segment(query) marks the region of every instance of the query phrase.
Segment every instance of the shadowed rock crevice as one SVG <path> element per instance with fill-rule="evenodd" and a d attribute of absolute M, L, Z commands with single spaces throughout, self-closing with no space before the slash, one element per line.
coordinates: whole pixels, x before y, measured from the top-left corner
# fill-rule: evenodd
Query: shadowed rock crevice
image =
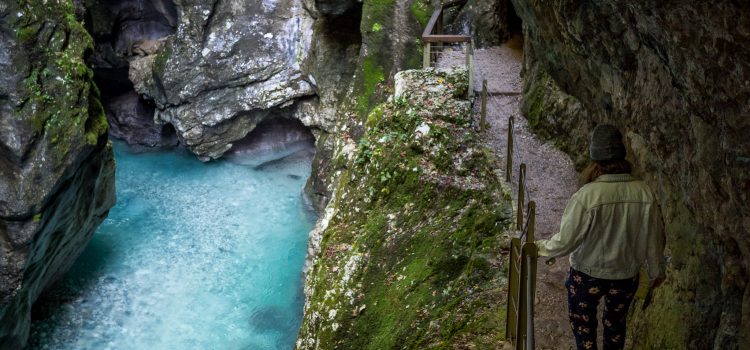
<path fill-rule="evenodd" d="M 229 151 L 223 156 L 230 161 L 251 166 L 260 169 L 274 162 L 285 158 L 305 155 L 313 156 L 315 148 L 315 138 L 310 129 L 298 120 L 279 117 L 267 119 L 259 124 L 245 137 L 233 143 Z"/>
<path fill-rule="evenodd" d="M 362 44 L 361 24 L 363 12 L 362 3 L 356 3 L 341 15 L 320 15 L 315 22 L 310 58 L 303 64 L 303 69 L 313 77 L 318 99 L 315 104 L 315 112 L 320 123 L 316 155 L 313 161 L 312 174 L 305 187 L 305 192 L 318 212 L 324 208 L 329 199 L 332 180 L 331 176 L 333 152 L 335 138 L 333 134 L 337 116 L 343 114 L 340 106 L 349 100 L 354 77 L 358 72 L 358 60 Z"/>
<path fill-rule="evenodd" d="M 87 29 L 95 40 L 95 54 L 89 60 L 94 69 L 95 81 L 101 92 L 110 127 L 110 133 L 113 137 L 125 140 L 128 144 L 149 147 L 160 147 L 177 145 L 177 139 L 172 126 L 154 123 L 155 106 L 154 102 L 136 93 L 134 86 L 128 75 L 131 61 L 156 54 L 163 46 L 167 36 L 173 34 L 177 25 L 177 9 L 173 2 L 166 0 L 123 0 L 110 2 L 93 0 L 87 0 L 86 5 Z"/>

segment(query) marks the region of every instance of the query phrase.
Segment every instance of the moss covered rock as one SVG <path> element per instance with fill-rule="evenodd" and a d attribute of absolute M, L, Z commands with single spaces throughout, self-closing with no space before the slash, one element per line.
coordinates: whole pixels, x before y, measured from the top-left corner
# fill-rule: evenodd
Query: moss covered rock
<path fill-rule="evenodd" d="M 409 349 L 471 347 L 485 349 L 496 348 L 504 336 L 505 269 L 499 258 L 508 245 L 504 232 L 512 220 L 509 193 L 497 176 L 497 162 L 479 143 L 471 125 L 470 103 L 464 99 L 468 85 L 466 71 L 417 71 L 400 72 L 396 77 L 397 92 L 390 101 L 373 109 L 367 120 L 365 132 L 358 144 L 339 155 L 345 164 L 333 198 L 311 242 L 313 257 L 307 276 L 305 318 L 297 344 L 298 349 Z"/>
<path fill-rule="evenodd" d="M 0 131 L 0 349 L 19 349 L 25 344 L 28 333 L 31 306 L 38 296 L 66 271 L 84 248 L 92 234 L 114 202 L 114 162 L 107 141 L 107 123 L 96 87 L 91 83 L 92 73 L 83 60 L 92 50 L 92 42 L 76 15 L 71 1 L 24 0 L 20 1 L 6 1 L 0 4 Z"/>

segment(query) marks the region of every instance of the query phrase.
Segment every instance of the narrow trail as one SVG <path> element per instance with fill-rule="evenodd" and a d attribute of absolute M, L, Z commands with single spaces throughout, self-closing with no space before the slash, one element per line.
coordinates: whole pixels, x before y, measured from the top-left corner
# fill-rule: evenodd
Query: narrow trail
<path fill-rule="evenodd" d="M 486 145 L 494 151 L 505 167 L 508 121 L 511 116 L 515 116 L 515 137 L 513 163 L 513 184 L 517 188 L 518 166 L 522 163 L 527 163 L 527 183 L 532 200 L 536 201 L 537 212 L 536 221 L 536 239 L 548 238 L 558 231 L 561 217 L 568 199 L 578 188 L 577 174 L 570 158 L 551 144 L 542 141 L 530 131 L 527 120 L 521 115 L 520 108 L 522 81 L 520 75 L 523 56 L 521 38 L 515 38 L 504 45 L 475 51 L 474 86 L 478 99 L 482 86 L 482 80 L 487 79 L 488 85 L 487 121 L 490 127 L 483 135 Z M 552 266 L 546 266 L 541 259 L 538 268 L 535 314 L 536 349 L 574 349 L 574 342 L 567 318 L 567 303 L 564 283 L 569 267 L 568 258 L 561 258 Z M 445 52 L 438 63 L 437 67 L 459 64 L 465 59 L 463 53 Z M 476 119 L 480 118 L 480 103 L 475 103 Z"/>

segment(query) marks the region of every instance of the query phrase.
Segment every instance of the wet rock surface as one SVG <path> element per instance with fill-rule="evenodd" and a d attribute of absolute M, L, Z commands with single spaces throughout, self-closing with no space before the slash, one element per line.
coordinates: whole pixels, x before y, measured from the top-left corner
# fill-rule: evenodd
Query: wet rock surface
<path fill-rule="evenodd" d="M 130 91 L 106 101 L 107 109 L 107 113 L 110 129 L 110 134 L 114 137 L 121 139 L 132 145 L 139 145 L 149 147 L 161 147 L 176 146 L 178 143 L 177 137 L 171 125 L 159 125 L 154 122 L 154 115 L 155 107 L 133 91 Z"/>
<path fill-rule="evenodd" d="M 65 272 L 81 252 L 91 236 L 114 202 L 114 163 L 111 150 L 107 143 L 107 124 L 97 91 L 91 80 L 92 73 L 82 58 L 93 51 L 91 40 L 76 16 L 76 9 L 68 3 L 29 1 L 18 3 L 11 1 L 0 4 L 0 101 L 0 349 L 21 349 L 28 335 L 31 304 Z"/>
<path fill-rule="evenodd" d="M 317 116 L 320 128 L 316 143 L 317 152 L 313 164 L 313 173 L 305 191 L 312 200 L 317 210 L 322 211 L 330 199 L 336 185 L 339 171 L 345 164 L 334 160 L 340 158 L 340 153 L 361 137 L 363 130 L 363 123 L 372 107 L 385 100 L 392 85 L 394 76 L 399 70 L 421 68 L 422 60 L 416 39 L 421 34 L 427 21 L 432 13 L 432 7 L 427 0 L 400 0 L 392 2 L 367 1 L 354 6 L 342 15 L 320 15 L 316 17 L 310 55 L 303 65 L 303 69 L 314 77 L 318 93 Z"/>
<path fill-rule="evenodd" d="M 131 59 L 129 76 L 138 93 L 154 100 L 157 107 L 157 122 L 172 124 L 180 138 L 189 149 L 204 160 L 217 158 L 232 147 L 231 143 L 244 137 L 273 110 L 293 106 L 298 99 L 315 95 L 315 90 L 309 78 L 301 73 L 299 66 L 309 47 L 312 19 L 297 1 L 287 0 L 278 2 L 256 1 L 249 2 L 239 1 L 177 1 L 175 6 L 178 19 L 176 31 L 154 55 L 145 54 Z"/>
<path fill-rule="evenodd" d="M 124 0 L 109 2 L 89 0 L 86 4 L 91 23 L 89 29 L 95 38 L 97 51 L 91 60 L 108 102 L 107 107 L 111 122 L 119 127 L 113 128 L 113 136 L 124 139 L 129 143 L 150 146 L 174 145 L 174 139 L 168 132 L 160 141 L 157 137 L 174 128 L 179 140 L 202 160 L 216 159 L 231 148 L 233 142 L 243 138 L 260 122 L 278 115 L 277 111 L 283 109 L 286 117 L 291 115 L 314 127 L 320 124 L 308 107 L 297 113 L 297 101 L 316 95 L 314 79 L 300 71 L 300 64 L 307 57 L 312 29 L 312 17 L 298 0 L 270 1 L 210 1 Z M 152 124 L 140 112 L 147 106 L 155 106 Z M 142 103 L 133 103 L 133 91 L 142 97 Z"/>
<path fill-rule="evenodd" d="M 598 123 L 609 122 L 621 128 L 638 176 L 643 178 L 659 193 L 667 231 L 669 263 L 667 284 L 656 291 L 653 305 L 645 312 L 635 311 L 631 334 L 634 348 L 673 348 L 738 349 L 750 342 L 746 330 L 750 328 L 750 287 L 748 283 L 750 254 L 750 225 L 747 196 L 750 191 L 749 143 L 750 87 L 750 9 L 745 2 L 686 2 L 665 4 L 647 1 L 625 3 L 612 1 L 585 3 L 566 1 L 552 5 L 535 1 L 516 0 L 514 4 L 526 28 L 524 111 L 534 129 L 544 136 L 552 138 L 581 165 L 585 162 L 588 132 Z"/>

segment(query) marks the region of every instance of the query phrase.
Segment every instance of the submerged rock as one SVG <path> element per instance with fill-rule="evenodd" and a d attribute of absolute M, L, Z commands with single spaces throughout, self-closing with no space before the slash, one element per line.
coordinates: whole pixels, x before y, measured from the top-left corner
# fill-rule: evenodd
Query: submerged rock
<path fill-rule="evenodd" d="M 62 276 L 84 248 L 95 229 L 106 216 L 114 201 L 114 163 L 111 149 L 107 142 L 107 124 L 97 91 L 91 81 L 91 72 L 82 59 L 93 50 L 91 39 L 75 16 L 69 2 L 40 1 L 6 1 L 0 4 L 0 125 L 0 349 L 22 349 L 28 336 L 31 306 L 41 293 Z"/>

